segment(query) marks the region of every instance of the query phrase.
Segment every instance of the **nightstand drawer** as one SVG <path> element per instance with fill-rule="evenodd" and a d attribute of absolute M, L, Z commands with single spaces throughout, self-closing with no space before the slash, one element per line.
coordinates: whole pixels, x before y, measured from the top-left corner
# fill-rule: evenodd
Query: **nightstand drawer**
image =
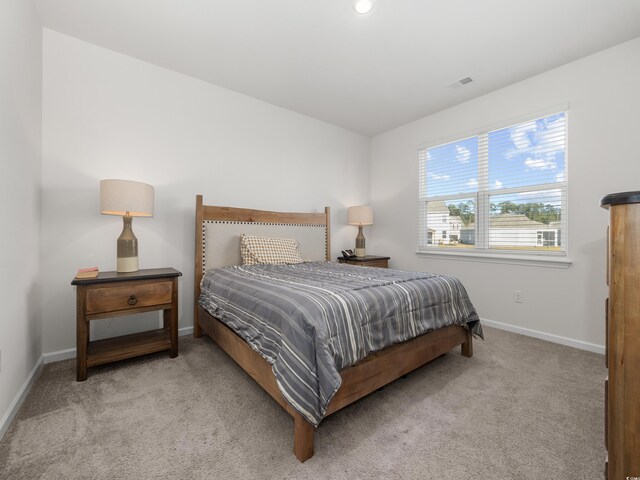
<path fill-rule="evenodd" d="M 351 263 L 354 265 L 367 267 L 371 267 L 388 268 L 388 260 L 377 260 L 375 261 L 371 261 L 364 263 Z"/>
<path fill-rule="evenodd" d="M 90 315 L 109 312 L 123 311 L 166 304 L 170 304 L 172 300 L 172 285 L 171 281 L 156 282 L 150 283 L 146 283 L 134 285 L 117 285 L 111 284 L 88 289 L 86 299 L 86 313 Z"/>
<path fill-rule="evenodd" d="M 391 257 L 386 257 L 370 255 L 367 255 L 363 257 L 352 257 L 346 258 L 342 257 L 338 257 L 338 263 L 345 263 L 351 265 L 369 267 L 388 268 L 388 262 Z"/>

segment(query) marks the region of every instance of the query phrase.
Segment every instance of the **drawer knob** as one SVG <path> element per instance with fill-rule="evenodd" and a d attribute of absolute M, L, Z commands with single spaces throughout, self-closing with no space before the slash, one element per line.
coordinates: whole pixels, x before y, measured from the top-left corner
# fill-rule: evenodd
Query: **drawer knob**
<path fill-rule="evenodd" d="M 138 300 L 135 295 L 131 295 L 128 300 L 128 304 L 133 306 L 137 304 Z"/>

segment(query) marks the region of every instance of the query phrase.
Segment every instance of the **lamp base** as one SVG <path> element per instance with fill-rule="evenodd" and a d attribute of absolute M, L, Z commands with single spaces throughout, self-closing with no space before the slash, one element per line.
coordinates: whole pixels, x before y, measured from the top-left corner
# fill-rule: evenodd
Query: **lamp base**
<path fill-rule="evenodd" d="M 116 269 L 118 273 L 124 273 L 135 272 L 139 270 L 138 257 L 123 257 L 121 258 L 117 258 L 117 269 Z"/>
<path fill-rule="evenodd" d="M 122 273 L 135 272 L 139 270 L 138 263 L 138 242 L 132 230 L 132 217 L 127 215 L 128 216 L 123 216 L 123 230 L 117 241 L 117 272 Z"/>
<path fill-rule="evenodd" d="M 359 230 L 356 239 L 355 251 L 356 257 L 363 257 L 366 255 L 365 252 L 365 238 L 363 234 L 363 227 L 359 225 Z"/>

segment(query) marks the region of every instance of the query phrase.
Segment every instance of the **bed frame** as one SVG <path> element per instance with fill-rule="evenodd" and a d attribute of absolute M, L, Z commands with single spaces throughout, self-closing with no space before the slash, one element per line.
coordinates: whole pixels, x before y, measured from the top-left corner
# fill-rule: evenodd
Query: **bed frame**
<path fill-rule="evenodd" d="M 330 209 L 326 207 L 324 213 L 285 213 L 203 205 L 202 195 L 196 195 L 196 235 L 194 301 L 194 337 L 201 337 L 203 331 L 212 339 L 252 377 L 259 385 L 283 407 L 294 418 L 294 454 L 302 463 L 314 455 L 314 427 L 286 401 L 279 390 L 270 364 L 228 327 L 199 306 L 200 285 L 204 272 L 211 267 L 239 264 L 239 233 L 261 233 L 267 236 L 284 236 L 283 232 L 291 230 L 291 236 L 299 239 L 301 246 L 301 254 L 305 259 L 330 260 Z M 325 417 L 365 396 L 460 345 L 463 356 L 471 357 L 473 353 L 471 331 L 460 326 L 454 325 L 431 332 L 371 354 L 355 365 L 340 372 L 342 383 L 329 405 Z M 318 246 L 321 242 L 324 252 L 318 252 Z"/>

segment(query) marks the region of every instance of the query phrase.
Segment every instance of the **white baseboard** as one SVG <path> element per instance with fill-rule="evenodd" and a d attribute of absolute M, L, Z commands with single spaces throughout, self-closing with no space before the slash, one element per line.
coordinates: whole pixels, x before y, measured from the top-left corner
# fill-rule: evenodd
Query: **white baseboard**
<path fill-rule="evenodd" d="M 21 388 L 10 405 L 8 409 L 0 421 L 0 439 L 1 441 L 23 402 L 37 376 L 36 374 L 43 363 L 44 355 L 41 355 Z"/>
<path fill-rule="evenodd" d="M 178 329 L 178 335 L 179 337 L 183 337 L 186 335 L 193 335 L 193 326 L 189 327 L 183 327 Z"/>
<path fill-rule="evenodd" d="M 72 348 L 43 354 L 44 359 L 44 363 L 47 364 L 74 358 L 76 357 L 76 349 Z"/>
<path fill-rule="evenodd" d="M 72 359 L 76 357 L 76 349 L 74 348 L 51 352 L 43 354 L 44 359 L 44 363 L 47 364 L 65 360 Z M 193 332 L 193 326 L 180 328 L 178 331 L 179 336 L 191 335 Z"/>
<path fill-rule="evenodd" d="M 481 320 L 482 325 L 523 335 L 548 341 L 554 343 L 560 344 L 596 353 L 603 354 L 605 353 L 605 348 L 604 346 L 578 340 L 538 331 L 512 325 L 483 318 Z"/>
<path fill-rule="evenodd" d="M 190 327 L 184 327 L 179 329 L 178 331 L 178 335 L 181 336 L 192 335 L 193 333 L 193 326 L 188 326 Z"/>

